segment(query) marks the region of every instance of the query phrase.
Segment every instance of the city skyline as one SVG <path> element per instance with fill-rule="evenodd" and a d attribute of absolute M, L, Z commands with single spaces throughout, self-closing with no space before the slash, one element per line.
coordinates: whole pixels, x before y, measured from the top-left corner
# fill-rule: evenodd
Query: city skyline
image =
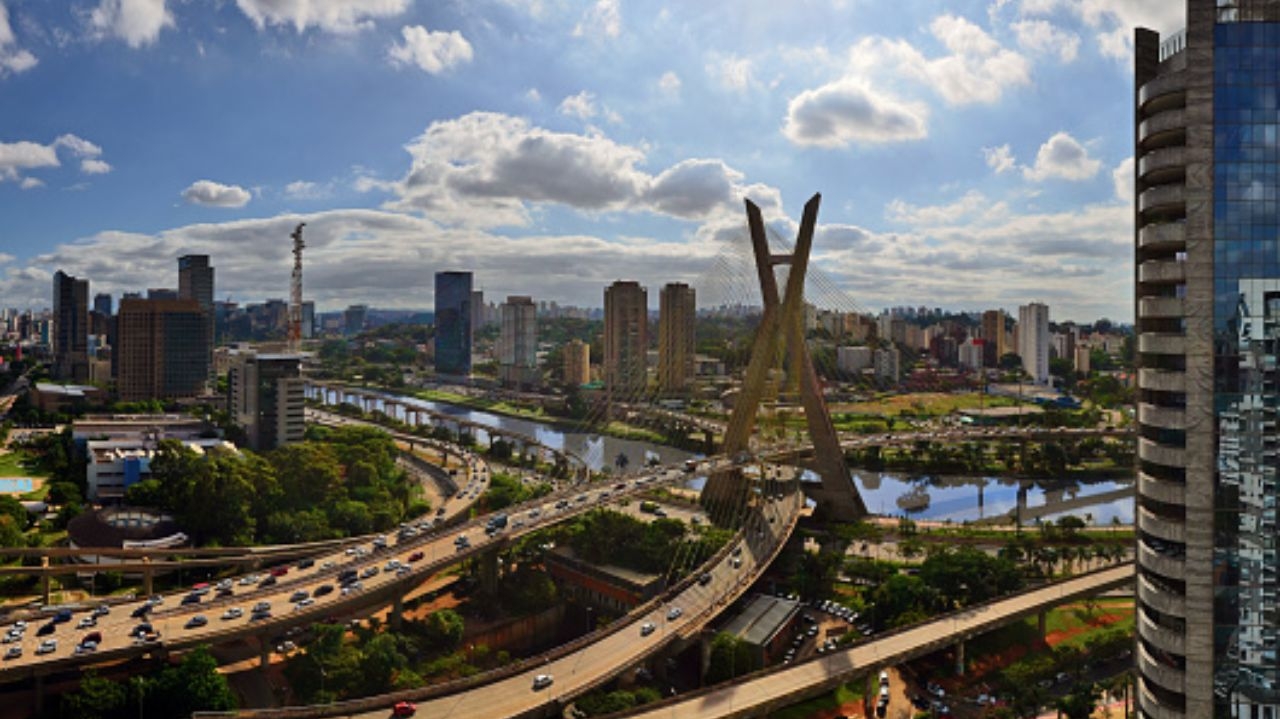
<path fill-rule="evenodd" d="M 357 303 L 389 308 L 431 306 L 430 273 L 467 268 L 493 297 L 522 293 L 567 304 L 593 305 L 604 285 L 624 277 L 654 288 L 671 281 L 698 282 L 726 236 L 742 235 L 741 198 L 752 197 L 784 238 L 801 200 L 817 189 L 827 197 L 814 260 L 864 308 L 926 303 L 974 310 L 1044 300 L 1061 319 L 1131 319 L 1131 277 L 1124 267 L 1132 225 L 1127 195 L 1132 140 L 1113 116 L 1128 112 L 1131 27 L 1140 23 L 1168 32 L 1181 26 L 1179 3 L 1010 2 L 912 3 L 888 17 L 863 3 L 831 2 L 737 13 L 615 0 L 576 6 L 503 0 L 460 9 L 403 0 L 366 4 L 318 2 L 279 6 L 248 0 L 213 8 L 171 3 L 108 2 L 71 11 L 20 0 L 4 0 L 0 21 L 0 102 L 22 108 L 0 132 L 0 211 L 6 219 L 0 299 L 3 306 L 48 306 L 51 275 L 58 269 L 91 280 L 95 293 L 146 287 L 183 254 L 208 254 L 219 268 L 219 299 L 256 301 L 288 294 L 288 232 L 300 220 L 308 223 L 307 295 L 326 311 Z M 94 88 L 111 86 L 121 99 L 103 100 Z"/>

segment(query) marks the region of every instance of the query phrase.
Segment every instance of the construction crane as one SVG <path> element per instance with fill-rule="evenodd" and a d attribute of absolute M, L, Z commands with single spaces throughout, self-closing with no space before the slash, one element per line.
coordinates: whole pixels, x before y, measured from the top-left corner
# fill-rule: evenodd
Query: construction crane
<path fill-rule="evenodd" d="M 288 352 L 295 353 L 300 351 L 302 335 L 302 252 L 305 246 L 302 236 L 302 230 L 306 223 L 299 223 L 291 236 L 293 243 L 294 266 L 292 271 L 290 303 L 288 310 Z"/>

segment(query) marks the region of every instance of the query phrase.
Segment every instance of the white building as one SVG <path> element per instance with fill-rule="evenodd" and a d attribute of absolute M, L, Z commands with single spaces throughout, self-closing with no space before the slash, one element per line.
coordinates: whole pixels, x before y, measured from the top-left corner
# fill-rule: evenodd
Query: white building
<path fill-rule="evenodd" d="M 896 346 L 891 346 L 885 349 L 876 350 L 874 354 L 875 379 L 881 384 L 896 385 L 900 379 L 900 352 Z"/>
<path fill-rule="evenodd" d="M 155 455 L 159 439 L 154 437 L 93 440 L 86 442 L 87 465 L 86 469 L 87 497 L 90 501 L 104 503 L 121 501 L 127 488 L 151 476 L 150 463 Z M 239 452 L 234 445 L 219 438 L 186 440 L 183 444 L 200 454 L 216 448 L 232 453 Z"/>
<path fill-rule="evenodd" d="M 837 352 L 837 368 L 841 373 L 855 375 L 872 366 L 873 358 L 873 349 L 863 346 L 856 347 L 838 347 Z"/>
<path fill-rule="evenodd" d="M 961 366 L 967 369 L 974 370 L 981 370 L 984 366 L 984 341 L 970 337 L 958 349 L 958 361 Z"/>
<path fill-rule="evenodd" d="M 1042 303 L 1034 302 L 1030 304 L 1019 307 L 1018 336 L 1018 353 L 1022 360 L 1024 370 L 1036 384 L 1049 384 L 1049 372 L 1050 337 L 1049 328 L 1049 307 Z"/>
<path fill-rule="evenodd" d="M 536 316 L 538 307 L 529 296 L 508 296 L 506 302 L 501 305 L 501 331 L 498 344 L 499 379 L 504 386 L 529 389 L 540 384 L 537 360 Z"/>

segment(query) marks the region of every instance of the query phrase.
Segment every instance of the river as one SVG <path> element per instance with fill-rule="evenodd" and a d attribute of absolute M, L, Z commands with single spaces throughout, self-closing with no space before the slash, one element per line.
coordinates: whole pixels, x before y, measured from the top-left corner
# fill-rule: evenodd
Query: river
<path fill-rule="evenodd" d="M 1000 477 L 914 476 L 855 469 L 850 473 L 870 512 L 886 515 L 903 515 L 916 519 L 970 521 L 1010 514 L 1019 504 L 1019 492 L 1026 492 L 1021 502 L 1025 524 L 1033 524 L 1035 515 L 1047 520 L 1070 513 L 1097 525 L 1132 524 L 1134 512 L 1133 481 L 1104 478 L 1063 481 L 1047 480 L 1020 480 Z M 402 404 L 424 408 L 453 418 L 533 437 L 546 446 L 575 454 L 595 471 L 614 466 L 620 454 L 627 457 L 630 469 L 637 469 L 647 458 L 655 457 L 664 464 L 681 462 L 696 455 L 683 450 L 647 442 L 612 437 L 445 403 L 386 393 L 376 393 Z M 479 430 L 476 441 L 487 443 L 488 435 Z M 694 479 L 690 486 L 700 489 L 703 479 Z M 1062 513 L 1053 510 L 1060 505 L 1066 508 Z M 307 393 L 310 398 L 319 399 L 319 394 Z"/>

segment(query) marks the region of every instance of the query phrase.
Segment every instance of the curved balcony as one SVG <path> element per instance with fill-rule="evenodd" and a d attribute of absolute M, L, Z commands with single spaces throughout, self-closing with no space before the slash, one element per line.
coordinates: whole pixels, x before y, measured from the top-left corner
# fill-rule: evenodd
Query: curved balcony
<path fill-rule="evenodd" d="M 1185 693 L 1185 673 L 1181 670 L 1162 664 L 1149 654 L 1140 641 L 1137 646 L 1138 668 L 1142 676 L 1153 681 L 1168 690 L 1180 694 Z"/>
<path fill-rule="evenodd" d="M 1176 318 L 1183 317 L 1185 313 L 1184 299 L 1177 297 L 1143 297 L 1138 300 L 1138 310 L 1140 318 Z"/>
<path fill-rule="evenodd" d="M 1164 627 L 1151 620 L 1144 611 L 1137 611 L 1140 636 L 1144 639 L 1162 650 L 1185 657 L 1185 636 L 1181 633 Z"/>
<path fill-rule="evenodd" d="M 1142 353 L 1177 355 L 1185 354 L 1186 338 L 1184 334 L 1178 333 L 1140 333 L 1138 340 L 1138 351 Z"/>
<path fill-rule="evenodd" d="M 1161 107 L 1179 104 L 1185 104 L 1185 89 L 1186 81 L 1184 72 L 1171 72 L 1157 76 L 1138 88 L 1138 104 L 1142 112 L 1147 113 L 1155 111 Z"/>
<path fill-rule="evenodd" d="M 1177 251 L 1185 249 L 1186 231 L 1185 223 L 1176 222 L 1145 225 L 1138 232 L 1138 245 L 1140 249 Z"/>
<path fill-rule="evenodd" d="M 1152 213 L 1167 214 L 1176 213 L 1180 211 L 1185 215 L 1185 186 L 1181 183 L 1154 186 L 1142 192 L 1138 199 L 1139 211 L 1144 214 Z"/>
<path fill-rule="evenodd" d="M 1154 500 L 1172 504 L 1185 504 L 1185 486 L 1178 482 L 1157 479 L 1146 473 L 1138 471 L 1138 491 L 1140 495 Z"/>
<path fill-rule="evenodd" d="M 1186 392 L 1186 382 L 1185 373 L 1179 371 L 1161 370 L 1144 368 L 1139 370 L 1138 379 L 1139 387 L 1152 390 L 1170 392 Z"/>
<path fill-rule="evenodd" d="M 1179 146 L 1172 146 L 1151 151 L 1140 156 L 1138 160 L 1137 173 L 1139 178 L 1144 182 L 1151 184 L 1159 184 L 1179 181 L 1185 177 L 1186 164 L 1185 147 Z"/>
<path fill-rule="evenodd" d="M 1174 542 L 1185 543 L 1186 539 L 1185 527 L 1183 522 L 1165 518 L 1144 507 L 1138 507 L 1138 520 L 1140 529 L 1159 538 Z"/>
<path fill-rule="evenodd" d="M 1137 700 L 1139 711 L 1138 715 L 1148 717 L 1152 719 L 1185 719 L 1185 712 L 1162 704 L 1156 697 L 1145 685 L 1143 680 L 1140 676 L 1136 683 L 1138 687 Z"/>
<path fill-rule="evenodd" d="M 1139 541 L 1138 546 L 1138 559 L 1141 566 L 1167 578 L 1181 581 L 1185 581 L 1185 565 L 1182 559 L 1165 556 L 1155 551 L 1143 542 Z"/>
<path fill-rule="evenodd" d="M 1185 599 L 1176 593 L 1160 588 L 1145 576 L 1143 572 L 1139 572 L 1136 584 L 1138 596 L 1141 602 L 1166 614 L 1185 618 Z"/>
<path fill-rule="evenodd" d="M 1172 109 L 1151 116 L 1139 124 L 1138 133 L 1139 144 L 1142 151 L 1150 152 L 1155 150 L 1174 147 L 1185 144 L 1186 118 L 1184 110 L 1180 109 Z"/>
<path fill-rule="evenodd" d="M 1186 428 L 1185 410 L 1178 407 L 1164 407 L 1148 403 L 1138 403 L 1138 418 L 1140 423 L 1144 425 L 1158 427 L 1166 429 L 1182 430 Z"/>
<path fill-rule="evenodd" d="M 1138 448 L 1138 455 L 1140 459 L 1169 467 L 1182 468 L 1186 466 L 1186 452 L 1184 448 L 1164 445 L 1145 438 L 1140 438 Z"/>
<path fill-rule="evenodd" d="M 1139 282 L 1154 284 L 1176 284 L 1185 282 L 1185 268 L 1182 262 L 1175 260 L 1150 260 L 1139 264 Z"/>

